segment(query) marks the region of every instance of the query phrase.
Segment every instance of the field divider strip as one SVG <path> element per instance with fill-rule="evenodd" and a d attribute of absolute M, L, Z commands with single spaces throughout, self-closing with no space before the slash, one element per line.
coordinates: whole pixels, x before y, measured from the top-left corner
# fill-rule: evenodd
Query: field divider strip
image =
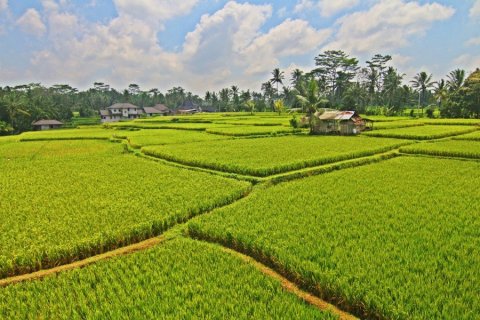
<path fill-rule="evenodd" d="M 48 269 L 41 270 L 31 273 L 0 279 L 0 287 L 4 287 L 26 281 L 42 279 L 42 278 L 56 274 L 61 272 L 85 267 L 94 263 L 116 257 L 121 256 L 148 249 L 168 240 L 167 238 L 162 235 L 157 237 L 152 238 L 133 244 L 110 251 L 67 264 L 62 265 Z"/>
<path fill-rule="evenodd" d="M 245 262 L 252 265 L 258 270 L 267 276 L 280 282 L 283 288 L 287 291 L 295 295 L 306 302 L 321 310 L 330 312 L 339 317 L 340 320 L 353 320 L 358 318 L 348 313 L 341 310 L 335 306 L 301 289 L 295 284 L 274 270 L 251 257 L 235 250 L 222 246 L 223 251 L 234 256 L 238 257 Z"/>
<path fill-rule="evenodd" d="M 270 277 L 280 282 L 282 286 L 285 290 L 294 294 L 306 302 L 323 311 L 328 311 L 339 317 L 342 320 L 349 320 L 360 319 L 355 316 L 341 309 L 335 305 L 302 288 L 302 284 L 297 282 L 293 279 L 289 279 L 288 272 L 282 272 L 282 270 L 277 270 L 275 265 L 266 259 L 257 259 L 248 252 L 240 247 L 242 246 L 230 246 L 224 241 L 217 241 L 207 236 L 192 235 L 188 230 L 186 236 L 190 237 L 195 240 L 215 244 L 221 246 L 224 251 L 241 259 L 247 263 L 251 264 L 261 272 Z"/>

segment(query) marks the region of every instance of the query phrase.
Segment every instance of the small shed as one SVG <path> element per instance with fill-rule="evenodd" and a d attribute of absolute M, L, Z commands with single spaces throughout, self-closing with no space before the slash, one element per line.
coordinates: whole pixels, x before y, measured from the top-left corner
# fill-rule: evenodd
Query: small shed
<path fill-rule="evenodd" d="M 357 112 L 353 111 L 346 111 L 330 110 L 322 113 L 316 113 L 315 116 L 316 119 L 314 127 L 314 133 L 321 134 L 329 134 L 352 135 L 358 134 L 363 131 L 368 129 L 371 125 L 368 120 L 364 119 L 360 117 Z"/>
<path fill-rule="evenodd" d="M 177 109 L 177 113 L 180 114 L 193 114 L 199 112 L 199 106 L 191 101 L 192 100 L 187 100 Z"/>
<path fill-rule="evenodd" d="M 63 125 L 63 123 L 59 121 L 55 120 L 39 120 L 37 121 L 32 123 L 32 125 L 34 128 L 34 130 L 39 130 L 39 131 L 55 129 L 61 128 Z"/>

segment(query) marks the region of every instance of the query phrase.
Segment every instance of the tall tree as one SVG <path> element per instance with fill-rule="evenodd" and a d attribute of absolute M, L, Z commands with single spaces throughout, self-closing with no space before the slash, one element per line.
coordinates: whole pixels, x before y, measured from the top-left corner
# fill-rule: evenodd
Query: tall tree
<path fill-rule="evenodd" d="M 272 77 L 270 80 L 271 83 L 275 85 L 276 83 L 276 88 L 277 98 L 279 94 L 279 89 L 278 85 L 281 84 L 283 85 L 283 81 L 285 77 L 284 74 L 285 73 L 278 68 L 275 68 L 272 72 Z"/>
<path fill-rule="evenodd" d="M 434 83 L 432 80 L 432 75 L 427 74 L 427 73 L 423 71 L 415 75 L 413 80 L 411 81 L 412 85 L 413 88 L 417 89 L 419 96 L 419 106 L 421 107 L 422 111 L 422 116 L 423 114 L 423 110 L 427 102 L 427 93 L 429 93 L 431 88 L 433 88 Z"/>
<path fill-rule="evenodd" d="M 447 81 L 446 85 L 450 92 L 451 91 L 456 91 L 460 89 L 464 84 L 465 80 L 465 70 L 460 69 L 456 69 L 452 71 L 447 75 Z"/>
<path fill-rule="evenodd" d="M 347 88 L 348 84 L 355 76 L 356 72 L 358 69 L 358 59 L 350 57 L 344 52 L 340 50 L 330 50 L 318 55 L 315 59 L 315 63 L 317 68 L 312 71 L 319 79 L 320 81 L 324 81 L 329 91 L 329 98 L 331 103 L 335 105 L 343 90 Z"/>

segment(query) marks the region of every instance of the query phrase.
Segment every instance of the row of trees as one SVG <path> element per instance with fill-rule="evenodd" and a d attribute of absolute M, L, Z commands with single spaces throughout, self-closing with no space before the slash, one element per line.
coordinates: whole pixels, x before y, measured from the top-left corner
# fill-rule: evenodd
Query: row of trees
<path fill-rule="evenodd" d="M 305 112 L 310 112 L 323 107 L 355 110 L 361 113 L 391 115 L 400 113 L 407 109 L 417 108 L 431 116 L 433 108 L 439 108 L 443 117 L 480 117 L 480 69 L 467 76 L 465 70 L 455 69 L 443 79 L 433 82 L 431 73 L 419 72 L 410 82 L 405 75 L 390 65 L 392 60 L 390 55 L 376 54 L 361 67 L 357 58 L 351 57 L 341 50 L 331 50 L 320 53 L 315 59 L 315 67 L 307 73 L 296 68 L 290 75 L 288 80 L 284 72 L 277 68 L 271 73 L 271 78 L 262 84 L 259 91 L 241 90 L 236 84 L 222 89 L 217 92 L 207 91 L 203 98 L 193 94 L 180 87 L 175 87 L 163 93 L 156 89 L 143 90 L 136 84 L 130 84 L 126 90 L 118 91 L 103 82 L 96 82 L 91 89 L 82 91 L 65 84 L 46 87 L 38 83 L 0 88 L 0 134 L 29 130 L 33 121 L 43 118 L 52 118 L 62 120 L 70 120 L 74 111 L 85 117 L 98 115 L 98 111 L 118 102 L 128 102 L 142 107 L 151 106 L 161 103 L 174 110 L 189 100 L 209 111 L 281 111 L 287 108 L 297 108 Z"/>

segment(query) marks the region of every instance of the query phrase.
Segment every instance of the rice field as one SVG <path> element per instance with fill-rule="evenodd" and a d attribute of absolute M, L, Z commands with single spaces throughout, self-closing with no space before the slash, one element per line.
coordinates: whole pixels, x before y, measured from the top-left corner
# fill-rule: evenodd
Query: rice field
<path fill-rule="evenodd" d="M 83 141 L 52 141 L 48 142 L 28 142 L 0 145 L 0 164 L 1 168 L 0 183 L 0 222 L 0 278 L 15 274 L 20 274 L 60 264 L 109 250 L 122 245 L 139 241 L 161 233 L 168 228 L 193 216 L 236 200 L 251 189 L 248 183 L 197 172 L 166 166 L 123 153 L 120 145 L 107 142 Z"/>
<path fill-rule="evenodd" d="M 426 143 L 416 144 L 409 146 L 403 147 L 399 150 L 402 152 L 412 154 L 420 154 L 436 156 L 455 157 L 476 159 L 480 159 L 480 142 L 475 141 L 459 140 L 448 140 L 444 141 L 440 141 L 431 143 Z"/>
<path fill-rule="evenodd" d="M 419 126 L 403 128 L 379 130 L 375 130 L 367 132 L 361 134 L 374 137 L 397 138 L 402 139 L 425 140 L 429 140 L 442 138 L 474 132 L 480 128 L 475 126 L 437 125 L 427 125 L 423 126 Z"/>
<path fill-rule="evenodd" d="M 147 251 L 107 261 L 37 281 L 0 288 L 0 318 L 5 319 L 190 319 L 254 319 L 337 319 L 327 312 L 321 312 L 283 289 L 278 281 L 271 279 L 240 259 L 222 251 L 221 247 L 186 239 L 174 239 Z"/>
<path fill-rule="evenodd" d="M 295 129 L 291 127 L 279 126 L 259 126 L 261 125 L 253 126 L 248 126 L 238 125 L 236 126 L 220 128 L 210 128 L 205 131 L 208 133 L 217 135 L 234 136 L 258 136 L 265 135 L 288 134 L 299 133 L 302 131 L 299 129 Z"/>
<path fill-rule="evenodd" d="M 44 278 L 0 287 L 0 319 L 332 319 L 337 317 L 312 307 L 284 288 L 289 286 L 260 271 L 257 265 L 224 247 L 244 253 L 280 273 L 305 290 L 363 319 L 477 319 L 480 312 L 480 127 L 475 119 L 420 119 L 374 116 L 374 130 L 358 136 L 313 136 L 295 131 L 287 124 L 293 115 L 269 113 L 225 113 L 149 118 L 109 124 L 104 126 L 25 133 L 18 136 L 0 137 L 0 279 L 66 264 L 163 234 L 165 241 L 152 248 L 102 261 Z"/>
<path fill-rule="evenodd" d="M 480 313 L 480 297 L 477 292 L 480 278 L 480 163 L 430 158 L 401 157 L 375 164 L 280 184 L 257 192 L 229 206 L 193 220 L 188 224 L 190 236 L 220 243 L 235 248 L 271 265 L 313 292 L 342 306 L 343 310 L 350 310 L 366 318 L 401 319 L 476 319 Z"/>
<path fill-rule="evenodd" d="M 22 141 L 30 141 L 53 140 L 70 140 L 91 139 L 96 140 L 94 139 L 106 140 L 113 136 L 114 131 L 110 130 L 106 130 L 101 127 L 97 127 L 93 128 L 67 129 L 56 130 L 42 131 L 26 132 L 20 135 L 19 138 Z"/>
<path fill-rule="evenodd" d="M 144 146 L 156 145 L 175 144 L 196 142 L 228 139 L 229 137 L 214 135 L 203 132 L 189 130 L 185 131 L 170 129 L 143 129 L 145 130 L 133 131 L 123 131 L 117 130 L 113 136 L 120 139 L 126 139 L 131 146 L 135 148 L 140 148 Z"/>
<path fill-rule="evenodd" d="M 387 151 L 408 143 L 408 141 L 392 139 L 381 139 L 358 137 L 310 136 L 282 136 L 284 137 L 248 139 L 241 139 L 222 141 L 212 141 L 178 145 L 154 146 L 141 148 L 144 154 L 188 165 L 228 172 L 262 177 L 284 172 L 355 158 L 368 156 Z"/>
<path fill-rule="evenodd" d="M 474 131 L 476 132 L 469 133 L 467 134 L 454 137 L 452 138 L 455 140 L 465 140 L 480 141 L 480 131 Z"/>

